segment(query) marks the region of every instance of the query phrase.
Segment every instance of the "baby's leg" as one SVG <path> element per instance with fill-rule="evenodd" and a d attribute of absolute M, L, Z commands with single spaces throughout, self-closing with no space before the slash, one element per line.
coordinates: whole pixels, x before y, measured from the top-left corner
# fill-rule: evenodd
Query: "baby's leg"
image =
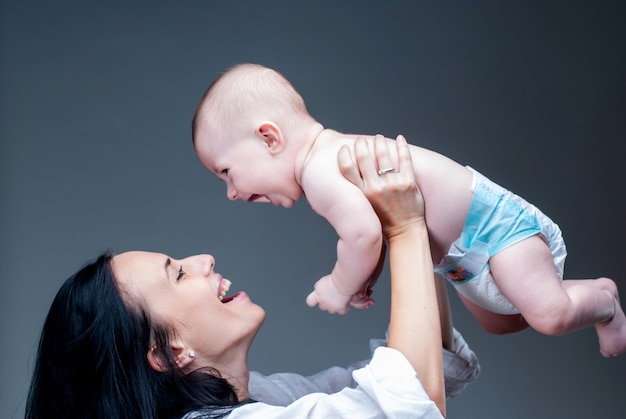
<path fill-rule="evenodd" d="M 495 313 L 487 310 L 477 305 L 463 296 L 461 293 L 457 293 L 462 302 L 484 330 L 490 333 L 499 335 L 518 332 L 527 328 L 528 324 L 521 314 L 514 314 L 508 315 Z"/>
<path fill-rule="evenodd" d="M 530 326 L 542 333 L 549 335 L 561 335 L 590 326 L 595 325 L 599 340 L 601 353 L 605 356 L 618 355 L 626 350 L 626 318 L 620 305 L 615 284 L 608 278 L 593 280 L 570 280 L 562 281 L 558 278 L 550 250 L 541 237 L 536 235 L 513 245 L 490 258 L 490 267 L 495 281 L 502 292 L 518 309 Z"/>

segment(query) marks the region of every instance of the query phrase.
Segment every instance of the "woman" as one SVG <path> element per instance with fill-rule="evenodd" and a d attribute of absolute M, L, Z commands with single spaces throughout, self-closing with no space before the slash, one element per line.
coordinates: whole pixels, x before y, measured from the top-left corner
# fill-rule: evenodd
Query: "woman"
<path fill-rule="evenodd" d="M 392 295 L 388 347 L 377 347 L 370 362 L 346 369 L 332 368 L 312 377 L 284 373 L 266 377 L 250 372 L 247 365 L 248 350 L 265 317 L 263 309 L 252 302 L 243 291 L 224 298 L 230 283 L 214 270 L 215 262 L 212 256 L 204 255 L 175 260 L 165 255 L 145 252 L 129 252 L 114 256 L 105 254 L 67 280 L 56 296 L 44 325 L 26 411 L 26 418 L 60 417 L 161 418 L 179 417 L 192 418 L 228 417 L 232 419 L 258 417 L 412 417 L 439 418 L 445 415 L 444 369 L 448 394 L 454 394 L 476 379 L 479 369 L 476 359 L 457 332 L 454 336 L 454 352 L 442 351 L 442 337 L 452 330 L 446 317 L 447 299 L 437 300 L 436 282 L 433 278 L 421 196 L 415 186 L 407 143 L 400 139 L 396 142 L 399 154 L 398 171 L 378 176 L 377 168 L 393 167 L 385 142 L 359 140 L 355 146 L 356 166 L 345 148 L 339 154 L 339 164 L 345 176 L 363 190 L 379 215 L 389 243 Z"/>

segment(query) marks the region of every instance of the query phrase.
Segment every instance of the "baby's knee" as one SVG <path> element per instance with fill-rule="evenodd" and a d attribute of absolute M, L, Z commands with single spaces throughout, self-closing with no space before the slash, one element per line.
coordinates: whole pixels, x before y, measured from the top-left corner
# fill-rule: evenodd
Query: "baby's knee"
<path fill-rule="evenodd" d="M 549 298 L 538 299 L 534 301 L 534 304 L 527 304 L 523 306 L 518 306 L 522 315 L 528 323 L 530 327 L 543 334 L 553 336 L 563 335 L 571 331 L 571 325 L 575 320 L 576 314 L 570 298 L 564 293 L 561 295 L 553 295 Z"/>
<path fill-rule="evenodd" d="M 569 310 L 564 307 L 554 307 L 544 311 L 538 311 L 523 314 L 524 318 L 533 329 L 543 334 L 551 336 L 557 336 L 566 334 L 571 331 L 572 320 L 569 315 Z"/>
<path fill-rule="evenodd" d="M 566 334 L 571 330 L 570 322 L 566 321 L 562 318 L 552 318 L 548 319 L 543 319 L 532 321 L 528 320 L 529 324 L 537 331 L 543 334 L 551 336 L 558 336 Z"/>
<path fill-rule="evenodd" d="M 607 277 L 600 277 L 595 280 L 597 284 L 598 288 L 609 292 L 612 294 L 617 294 L 617 286 L 615 282 L 611 279 Z"/>

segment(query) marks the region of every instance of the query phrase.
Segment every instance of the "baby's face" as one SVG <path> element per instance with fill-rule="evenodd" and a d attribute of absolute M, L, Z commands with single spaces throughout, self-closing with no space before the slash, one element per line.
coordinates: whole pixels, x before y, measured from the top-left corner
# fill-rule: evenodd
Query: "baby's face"
<path fill-rule="evenodd" d="M 231 200 L 241 199 L 247 202 L 269 202 L 276 206 L 281 205 L 286 208 L 291 208 L 302 195 L 302 191 L 295 179 L 292 162 L 288 161 L 285 155 L 274 155 L 270 153 L 262 140 L 254 136 L 246 138 L 223 141 L 210 141 L 205 137 L 196 139 L 196 152 L 200 161 L 204 167 L 226 183 L 226 196 Z"/>

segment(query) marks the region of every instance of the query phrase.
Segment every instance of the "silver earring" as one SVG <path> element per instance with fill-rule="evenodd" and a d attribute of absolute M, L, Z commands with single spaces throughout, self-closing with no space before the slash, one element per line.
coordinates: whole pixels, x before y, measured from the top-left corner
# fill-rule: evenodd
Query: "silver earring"
<path fill-rule="evenodd" d="M 190 351 L 189 353 L 189 357 L 192 358 L 196 357 L 195 356 L 195 352 L 194 351 Z"/>

